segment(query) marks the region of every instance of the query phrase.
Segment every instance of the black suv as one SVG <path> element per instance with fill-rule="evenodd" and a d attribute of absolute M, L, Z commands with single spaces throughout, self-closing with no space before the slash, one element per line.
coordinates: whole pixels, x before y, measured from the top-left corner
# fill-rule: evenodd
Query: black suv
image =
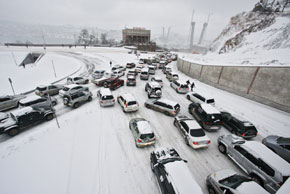
<path fill-rule="evenodd" d="M 182 193 L 189 193 L 202 194 L 202 190 L 193 177 L 189 170 L 185 160 L 182 159 L 174 148 L 167 148 L 165 149 L 161 149 L 155 150 L 150 154 L 151 168 L 155 174 L 157 178 L 160 187 L 163 194 L 174 194 L 178 192 L 182 191 Z"/>
<path fill-rule="evenodd" d="M 200 124 L 205 130 L 212 131 L 216 131 L 220 129 L 223 123 L 222 120 L 222 116 L 220 112 L 216 108 L 211 105 L 207 104 L 193 103 L 191 103 L 188 108 L 189 113 L 193 115 L 193 116 Z"/>
<path fill-rule="evenodd" d="M 255 126 L 251 123 L 248 121 L 243 121 L 235 117 L 229 113 L 227 112 L 221 112 L 223 121 L 223 126 L 233 133 L 246 139 L 252 138 L 257 136 L 257 130 Z"/>
<path fill-rule="evenodd" d="M 53 108 L 49 107 L 34 108 L 30 107 L 24 107 L 26 108 L 19 109 L 10 113 L 7 118 L 2 120 L 0 124 L 0 134 L 8 134 L 9 136 L 13 136 L 17 135 L 20 131 L 21 130 L 25 128 L 33 125 L 42 121 L 46 120 L 48 121 L 53 119 L 54 117 L 55 110 Z"/>

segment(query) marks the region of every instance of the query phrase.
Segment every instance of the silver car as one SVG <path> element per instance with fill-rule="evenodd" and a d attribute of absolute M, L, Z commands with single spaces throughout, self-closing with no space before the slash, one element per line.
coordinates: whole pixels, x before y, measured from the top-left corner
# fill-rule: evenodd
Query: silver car
<path fill-rule="evenodd" d="M 47 85 L 45 86 L 38 86 L 35 90 L 35 94 L 41 96 L 45 96 L 50 95 L 50 96 L 59 94 L 59 91 L 64 87 L 60 85 Z"/>
<path fill-rule="evenodd" d="M 277 155 L 264 145 L 262 143 L 255 141 L 247 141 L 240 137 L 233 135 L 223 135 L 218 138 L 218 148 L 220 152 L 225 154 L 229 156 L 238 166 L 254 180 L 261 185 L 268 191 L 271 193 L 275 193 L 285 181 L 289 178 L 290 174 L 290 164 L 283 159 Z"/>
<path fill-rule="evenodd" d="M 170 84 L 171 87 L 178 93 L 186 94 L 189 90 L 188 84 L 184 82 L 182 82 L 178 80 L 173 80 Z"/>
<path fill-rule="evenodd" d="M 210 194 L 223 194 L 227 193 L 238 194 L 264 194 L 269 193 L 258 184 L 250 178 L 239 174 L 234 171 L 235 170 L 228 169 L 224 169 L 214 172 L 207 176 L 206 182 L 209 193 Z"/>
<path fill-rule="evenodd" d="M 131 130 L 135 140 L 135 143 L 136 147 L 143 147 L 153 145 L 156 143 L 156 138 L 152 128 L 149 122 L 146 120 L 142 118 L 135 118 L 130 120 L 129 125 L 130 130 Z"/>
<path fill-rule="evenodd" d="M 74 93 L 80 91 L 89 91 L 88 87 L 81 86 L 76 84 L 71 84 L 64 87 L 64 88 L 59 91 L 59 96 L 62 97 L 67 94 L 72 93 Z"/>
<path fill-rule="evenodd" d="M 19 105 L 22 107 L 30 106 L 36 108 L 44 107 L 48 107 L 55 106 L 57 103 L 57 99 L 53 97 L 42 97 L 38 96 L 34 95 L 36 96 L 29 96 L 24 99 L 23 99 L 19 101 Z"/>
<path fill-rule="evenodd" d="M 17 107 L 18 107 L 19 103 L 20 100 L 26 97 L 25 95 L 7 95 L 3 96 L 0 96 L 0 111 L 2 111 Z"/>
<path fill-rule="evenodd" d="M 89 91 L 79 91 L 81 92 L 77 92 L 64 95 L 63 100 L 64 105 L 73 107 L 74 108 L 78 108 L 81 104 L 85 102 L 89 102 L 92 101 L 92 96 L 93 96 L 91 92 Z"/>
<path fill-rule="evenodd" d="M 173 116 L 177 115 L 180 110 L 180 105 L 178 103 L 165 99 L 158 99 L 153 100 L 147 100 L 144 105 L 145 105 L 146 108 L 149 108 L 163 113 L 169 116 Z"/>
<path fill-rule="evenodd" d="M 89 79 L 81 77 L 72 77 L 74 78 L 69 77 L 68 79 L 67 77 L 67 84 L 88 84 L 89 83 Z"/>

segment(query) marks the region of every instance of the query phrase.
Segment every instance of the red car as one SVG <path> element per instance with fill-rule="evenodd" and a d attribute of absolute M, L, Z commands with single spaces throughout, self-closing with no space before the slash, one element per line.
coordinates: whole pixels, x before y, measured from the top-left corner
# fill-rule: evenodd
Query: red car
<path fill-rule="evenodd" d="M 114 90 L 122 86 L 124 86 L 124 80 L 120 79 L 116 77 L 112 77 L 114 78 L 111 78 L 105 81 L 104 86 L 106 88 L 110 88 L 108 89 Z"/>

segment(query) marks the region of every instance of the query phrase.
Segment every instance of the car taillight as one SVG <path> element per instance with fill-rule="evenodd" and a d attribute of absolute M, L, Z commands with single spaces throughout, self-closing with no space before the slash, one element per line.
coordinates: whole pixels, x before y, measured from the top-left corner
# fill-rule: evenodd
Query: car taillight
<path fill-rule="evenodd" d="M 181 90 L 181 87 L 178 89 Z"/>
<path fill-rule="evenodd" d="M 206 142 L 209 144 L 212 142 L 210 141 Z"/>
<path fill-rule="evenodd" d="M 129 83 L 129 80 L 127 80 L 127 83 Z"/>
<path fill-rule="evenodd" d="M 103 103 L 103 101 L 100 101 L 100 103 Z"/>
<path fill-rule="evenodd" d="M 126 103 L 126 109 L 128 107 L 128 103 Z"/>
<path fill-rule="evenodd" d="M 283 182 L 280 182 L 279 185 L 282 186 L 283 184 Z"/>
<path fill-rule="evenodd" d="M 198 145 L 198 142 L 193 142 L 194 145 Z"/>
<path fill-rule="evenodd" d="M 205 122 L 205 125 L 210 125 L 210 122 Z"/>
<path fill-rule="evenodd" d="M 42 91 L 40 91 L 39 94 L 42 95 Z"/>
<path fill-rule="evenodd" d="M 177 111 L 175 111 L 177 110 L 173 111 L 173 114 L 176 114 Z"/>
<path fill-rule="evenodd" d="M 243 133 L 242 135 L 244 138 L 245 134 L 245 133 Z"/>
<path fill-rule="evenodd" d="M 113 101 L 114 102 L 115 102 L 114 98 Z"/>
<path fill-rule="evenodd" d="M 134 83 L 136 83 L 136 80 L 134 80 Z"/>
<path fill-rule="evenodd" d="M 157 139 L 155 136 L 153 140 L 156 141 Z"/>
<path fill-rule="evenodd" d="M 139 139 L 137 141 L 140 143 L 143 141 Z"/>

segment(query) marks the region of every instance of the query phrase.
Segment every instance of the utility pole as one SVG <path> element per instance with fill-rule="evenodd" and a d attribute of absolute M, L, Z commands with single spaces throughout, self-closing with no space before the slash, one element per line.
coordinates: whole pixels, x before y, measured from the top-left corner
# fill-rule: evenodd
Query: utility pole
<path fill-rule="evenodd" d="M 212 15 L 212 13 L 209 13 L 208 17 L 207 22 L 206 21 L 203 25 L 203 28 L 201 34 L 198 44 L 202 44 L 202 42 L 204 39 L 207 29 L 207 28 L 209 21 L 210 15 Z"/>
<path fill-rule="evenodd" d="M 44 34 L 41 26 L 41 30 L 43 42 L 43 47 L 45 51 L 46 49 L 45 43 Z"/>
<path fill-rule="evenodd" d="M 54 72 L 55 78 L 56 76 L 57 78 L 56 73 L 53 60 L 52 61 L 52 65 Z"/>

